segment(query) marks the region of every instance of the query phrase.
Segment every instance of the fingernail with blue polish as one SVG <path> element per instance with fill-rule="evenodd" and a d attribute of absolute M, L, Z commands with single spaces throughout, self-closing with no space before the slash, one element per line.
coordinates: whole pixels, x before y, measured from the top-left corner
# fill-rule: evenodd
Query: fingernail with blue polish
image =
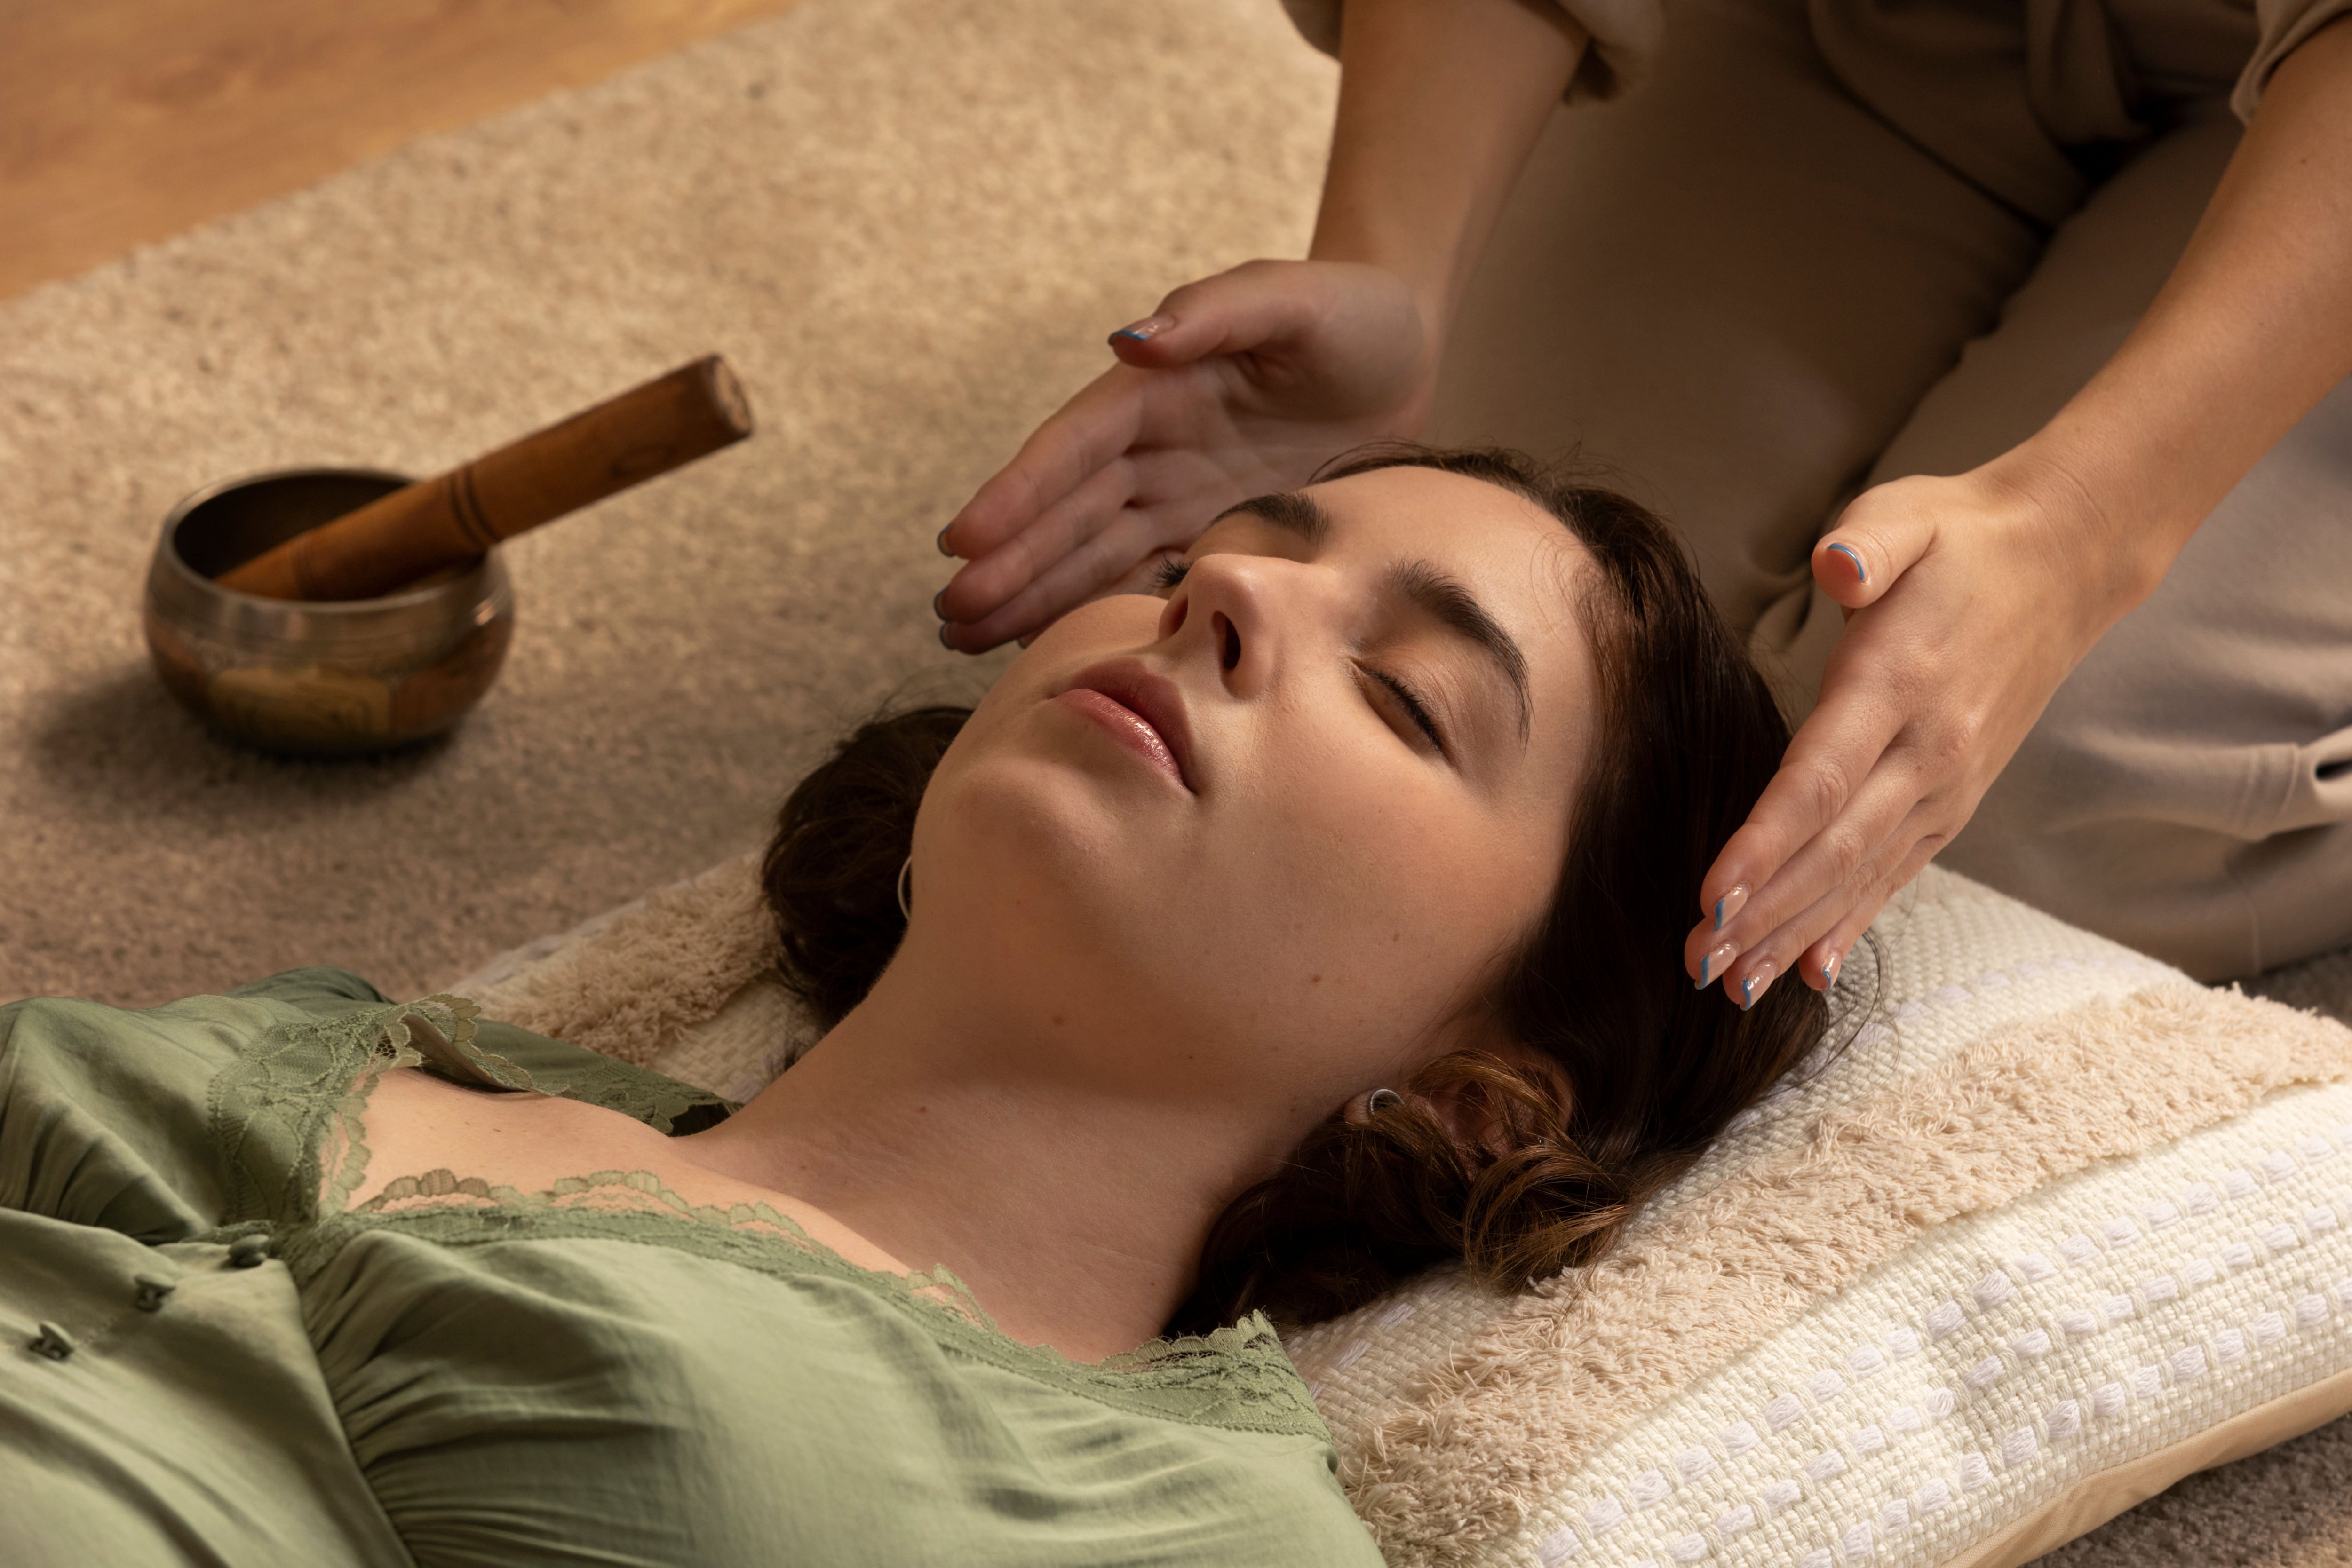
<path fill-rule="evenodd" d="M 1836 543 L 1828 547 L 1831 551 L 1846 555 L 1852 562 L 1857 574 L 1858 581 L 1866 584 L 1868 580 L 1866 569 L 1859 554 L 1851 547 L 1843 543 Z"/>
<path fill-rule="evenodd" d="M 1174 319 L 1162 315 L 1154 315 L 1131 323 L 1109 334 L 1113 342 L 1122 340 L 1137 342 L 1148 342 L 1174 325 Z"/>
<path fill-rule="evenodd" d="M 1776 966 L 1768 961 L 1757 965 L 1740 983 L 1741 1011 L 1749 1010 L 1767 988 L 1777 972 Z"/>
<path fill-rule="evenodd" d="M 1725 943 L 1703 955 L 1701 969 L 1696 984 L 1696 988 L 1704 990 L 1715 977 L 1727 968 L 1738 951 L 1734 944 Z"/>
<path fill-rule="evenodd" d="M 953 643 L 950 640 L 949 635 L 950 626 L 943 622 L 938 631 L 938 637 L 941 646 L 950 651 L 956 651 Z"/>
<path fill-rule="evenodd" d="M 940 529 L 935 538 L 935 544 L 940 555 L 953 559 L 955 553 L 947 544 L 947 536 L 952 526 L 952 522 Z"/>
<path fill-rule="evenodd" d="M 1737 917 L 1749 897 L 1749 889 L 1744 883 L 1735 885 L 1716 901 L 1713 913 L 1715 930 L 1721 931 L 1728 920 Z"/>
<path fill-rule="evenodd" d="M 1746 1011 L 1752 1008 L 1754 1000 L 1754 988 L 1755 981 L 1752 976 L 1741 981 L 1741 991 L 1742 995 L 1741 1010 Z"/>
<path fill-rule="evenodd" d="M 946 590 L 944 587 L 934 595 L 931 604 L 935 618 L 944 622 L 948 619 L 941 605 Z"/>

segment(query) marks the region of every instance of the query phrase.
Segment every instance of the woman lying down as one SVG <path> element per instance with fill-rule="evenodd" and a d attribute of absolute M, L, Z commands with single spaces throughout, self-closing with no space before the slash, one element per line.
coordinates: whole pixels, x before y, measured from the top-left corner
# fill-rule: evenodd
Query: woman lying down
<path fill-rule="evenodd" d="M 1582 1262 L 1813 1040 L 1822 1000 L 1801 985 L 1733 998 L 1694 989 L 1680 958 L 1693 889 L 1772 773 L 1786 737 L 1771 701 L 1660 524 L 1617 496 L 1554 483 L 1496 454 L 1388 453 L 1224 516 L 1155 588 L 1087 604 L 1043 633 L 969 716 L 931 710 L 868 727 L 793 794 L 766 866 L 790 976 L 832 1026 L 803 1060 L 743 1107 L 486 1019 L 453 998 L 398 1007 L 351 974 L 315 968 L 145 1011 L 45 999 L 0 1016 L 0 1561 L 32 1565 L 263 1564 L 1377 1564 L 1337 1482 L 1329 1437 L 1273 1331 L 1351 1309 L 1417 1270 L 1452 1262 L 1504 1287 Z"/>

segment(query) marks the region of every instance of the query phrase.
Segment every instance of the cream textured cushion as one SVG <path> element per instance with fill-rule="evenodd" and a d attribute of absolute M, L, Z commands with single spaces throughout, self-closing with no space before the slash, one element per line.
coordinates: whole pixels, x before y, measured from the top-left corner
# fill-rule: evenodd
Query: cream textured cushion
<path fill-rule="evenodd" d="M 814 1040 L 816 1030 L 769 970 L 775 935 L 758 883 L 756 852 L 722 862 L 704 873 L 593 917 L 570 932 L 541 938 L 495 957 L 443 989 L 476 999 L 486 1015 L 655 1070 L 738 1102 L 749 1100 Z"/>
<path fill-rule="evenodd" d="M 1489 1294 L 1443 1273 L 1290 1341 L 1341 1448 L 1342 1478 L 1392 1563 L 1515 1565 L 2015 1563 L 2057 1545 L 2192 1470 L 2274 1443 L 2352 1407 L 2352 1030 L 2274 1004 L 2200 987 L 2168 968 L 1931 867 L 1875 927 L 1874 1005 L 1858 1015 L 1640 1217 L 1609 1260 L 1515 1296 Z M 497 1015 L 745 1097 L 806 1043 L 807 1029 L 758 970 L 767 938 L 749 861 L 740 861 L 505 959 L 456 986 Z"/>
<path fill-rule="evenodd" d="M 1807 1063 L 1643 1215 L 1610 1260 L 1516 1297 L 1496 1297 L 1443 1278 L 1294 1338 L 1293 1348 L 1341 1443 L 1345 1480 L 1393 1562 L 1513 1564 L 2014 1563 L 2060 1543 L 2193 1469 L 2290 1437 L 2352 1406 L 2352 1030 L 2273 1004 L 2198 987 L 2170 969 L 1933 869 L 1880 921 L 1880 998 L 1843 1054 Z"/>

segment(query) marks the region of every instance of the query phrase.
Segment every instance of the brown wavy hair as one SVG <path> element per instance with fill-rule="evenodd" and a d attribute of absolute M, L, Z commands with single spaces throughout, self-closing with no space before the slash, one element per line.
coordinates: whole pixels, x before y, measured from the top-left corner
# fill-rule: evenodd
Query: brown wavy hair
<path fill-rule="evenodd" d="M 1704 591 L 1679 542 L 1660 520 L 1630 499 L 1503 451 L 1384 445 L 1349 455 L 1315 476 L 1319 482 L 1403 465 L 1433 468 L 1509 488 L 1555 516 L 1590 553 L 1578 591 L 1597 685 L 1593 747 L 1571 803 L 1571 832 L 1551 906 L 1493 977 L 1486 1000 L 1519 1052 L 1454 1051 L 1423 1070 L 1375 1114 L 1334 1115 L 1313 1130 L 1279 1171 L 1236 1197 L 1210 1229 L 1192 1293 L 1168 1326 L 1199 1333 L 1260 1308 L 1284 1324 L 1311 1323 L 1352 1309 L 1431 1265 L 1458 1263 L 1481 1282 L 1509 1289 L 1598 1260 L 1643 1200 L 1684 1170 L 1822 1034 L 1827 1003 L 1792 977 L 1744 1011 L 1690 984 L 1680 957 L 1704 873 L 1777 768 L 1789 735 L 1768 686 Z M 895 894 L 924 784 L 970 710 L 930 706 L 864 724 L 787 799 L 761 871 L 778 925 L 781 977 L 827 1028 L 870 990 L 904 932 Z"/>

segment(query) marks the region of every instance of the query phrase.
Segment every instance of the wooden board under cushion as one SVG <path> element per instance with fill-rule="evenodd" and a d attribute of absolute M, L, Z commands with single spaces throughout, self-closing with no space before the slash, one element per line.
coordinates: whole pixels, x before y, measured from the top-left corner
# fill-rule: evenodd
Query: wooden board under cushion
<path fill-rule="evenodd" d="M 457 127 L 788 8 L 792 0 L 8 0 L 0 7 L 0 298 L 85 269 L 137 246 L 290 191 L 424 134 Z"/>

